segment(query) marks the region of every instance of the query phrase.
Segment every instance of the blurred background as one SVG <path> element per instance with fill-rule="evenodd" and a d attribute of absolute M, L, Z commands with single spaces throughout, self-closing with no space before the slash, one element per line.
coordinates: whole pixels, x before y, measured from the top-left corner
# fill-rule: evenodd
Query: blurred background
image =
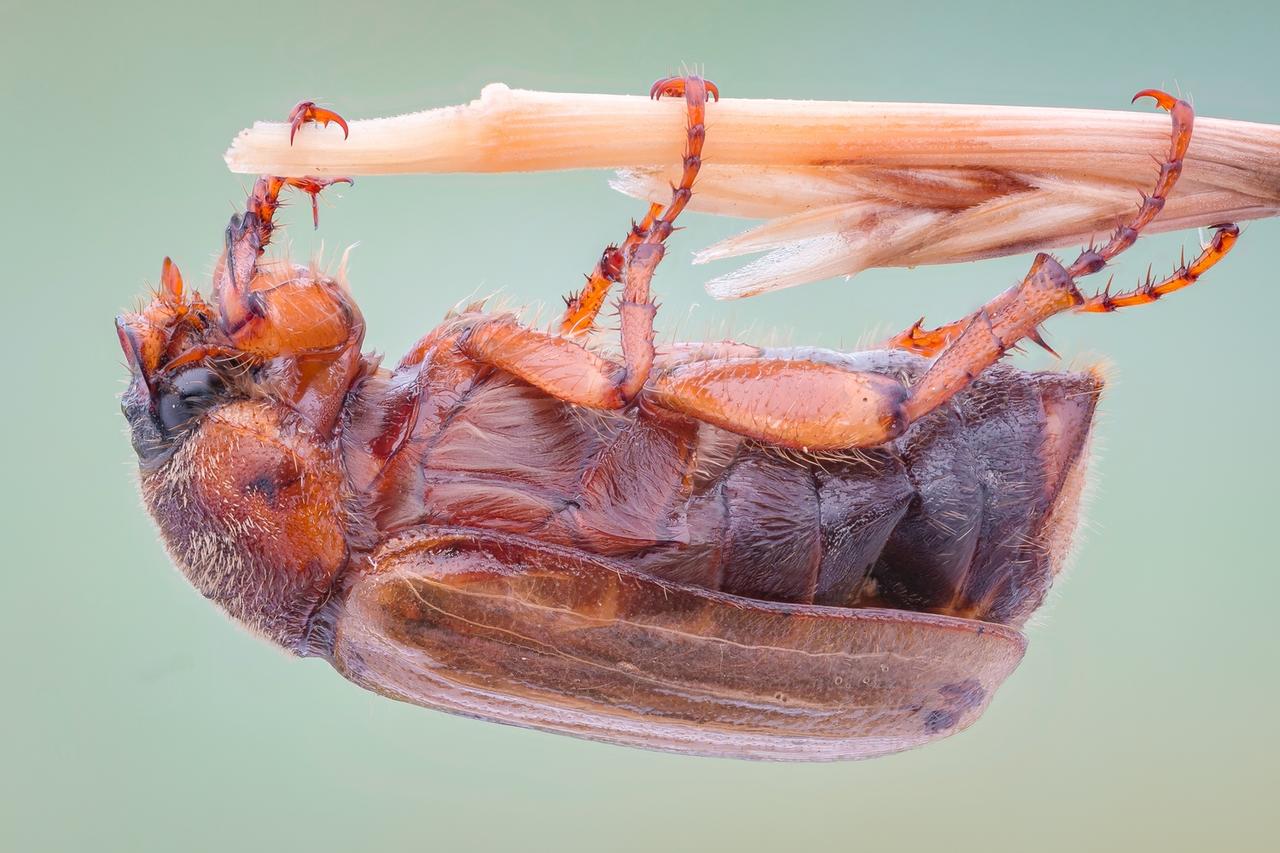
<path fill-rule="evenodd" d="M 1096 434 L 1095 489 L 1075 567 L 1031 629 L 1028 657 L 973 729 L 922 750 L 857 764 L 773 766 L 646 753 L 444 716 L 363 693 L 319 662 L 290 659 L 233 627 L 172 570 L 134 491 L 134 462 L 116 400 L 125 375 L 111 320 L 155 282 L 166 253 L 204 290 L 227 221 L 252 182 L 226 172 L 220 156 L 234 133 L 257 118 L 282 118 L 297 99 L 318 98 L 355 119 L 465 102 L 494 80 L 530 89 L 643 94 L 653 79 L 697 62 L 728 96 L 933 101 L 1122 108 L 1136 89 L 1160 85 L 1192 96 L 1201 114 L 1280 123 L 1275 54 L 1280 9 L 1270 2 L 1194 3 L 775 3 L 257 2 L 65 4 L 2 2 L 0 30 L 7 391 L 3 432 L 4 606 L 0 850 L 858 850 L 1274 849 L 1276 831 L 1277 687 L 1275 485 L 1280 475 L 1272 330 L 1279 311 L 1280 222 L 1249 224 L 1236 252 L 1200 285 L 1152 307 L 1107 317 L 1066 317 L 1049 324 L 1050 339 L 1069 362 L 1105 358 L 1115 369 Z M 325 198 L 317 233 L 299 202 L 284 215 L 293 254 L 335 256 L 356 241 L 349 276 L 369 325 L 368 345 L 396 357 L 463 295 L 494 290 L 555 306 L 643 205 L 612 193 L 602 173 L 368 178 Z M 1027 257 L 942 268 L 876 271 L 729 305 L 708 300 L 700 284 L 730 266 L 691 267 L 688 254 L 744 225 L 690 214 L 658 277 L 661 328 L 694 338 L 711 329 L 835 347 L 904 327 L 922 313 L 937 321 L 959 316 L 1022 276 Z M 1118 265 L 1117 284 L 1172 266 L 1193 233 L 1146 239 Z"/>

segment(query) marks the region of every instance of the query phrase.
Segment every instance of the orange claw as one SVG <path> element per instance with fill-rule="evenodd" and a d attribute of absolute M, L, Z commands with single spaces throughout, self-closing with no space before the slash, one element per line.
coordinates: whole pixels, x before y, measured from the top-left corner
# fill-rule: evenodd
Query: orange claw
<path fill-rule="evenodd" d="M 318 196 L 321 191 L 334 184 L 345 183 L 350 186 L 354 184 L 353 180 L 348 177 L 340 177 L 329 179 L 325 179 L 313 177 L 305 177 L 301 178 L 290 178 L 285 181 L 290 185 L 310 195 L 313 214 L 313 226 L 318 229 Z"/>
<path fill-rule="evenodd" d="M 710 81 L 695 77 L 668 77 L 657 80 L 651 88 L 650 95 L 651 99 L 658 100 L 664 96 L 684 96 L 686 88 L 686 82 L 690 80 L 696 80 L 700 82 L 712 99 L 718 102 L 719 98 L 718 87 Z"/>
<path fill-rule="evenodd" d="M 931 330 L 926 330 L 923 325 L 925 319 L 921 317 L 912 326 L 889 339 L 885 345 L 890 348 L 905 350 L 927 357 L 935 356 L 943 350 L 954 338 L 958 337 L 968 323 L 969 317 Z"/>
<path fill-rule="evenodd" d="M 1172 111 L 1178 100 L 1169 94 L 1161 90 L 1155 89 L 1144 89 L 1133 96 L 1131 103 L 1135 103 L 1140 99 L 1144 97 L 1149 97 L 1153 99 L 1159 107 L 1168 111 Z"/>
<path fill-rule="evenodd" d="M 313 101 L 300 101 L 289 114 L 290 132 L 290 145 L 292 145 L 297 131 L 304 123 L 313 122 L 327 127 L 331 122 L 339 125 L 343 130 L 345 139 L 349 137 L 349 128 L 345 119 L 337 113 L 331 110 L 319 107 Z"/>

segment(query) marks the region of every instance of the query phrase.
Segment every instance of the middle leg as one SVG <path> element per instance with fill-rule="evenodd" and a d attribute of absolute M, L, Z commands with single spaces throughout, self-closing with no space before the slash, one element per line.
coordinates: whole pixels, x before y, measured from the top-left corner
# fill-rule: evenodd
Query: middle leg
<path fill-rule="evenodd" d="M 672 201 L 665 207 L 659 203 L 652 203 L 644 219 L 638 223 L 633 220 L 631 229 L 621 245 L 607 247 L 590 275 L 583 290 L 566 298 L 566 310 L 559 323 L 559 333 L 572 335 L 585 334 L 592 329 L 609 291 L 621 279 L 626 262 L 643 242 L 663 242 L 674 229 L 674 223 L 691 199 L 693 186 L 702 164 L 702 152 L 705 139 L 705 111 L 708 98 L 719 99 L 718 87 L 696 76 L 660 79 L 651 87 L 650 96 L 656 100 L 666 96 L 683 96 L 686 101 L 686 141 L 682 164 L 683 170 L 679 184 L 672 185 Z"/>
<path fill-rule="evenodd" d="M 651 96 L 682 95 L 686 98 L 688 121 L 682 180 L 673 190 L 672 202 L 664 208 L 654 205 L 644 223 L 635 226 L 622 248 L 606 250 L 585 291 L 568 301 L 568 309 L 561 322 L 559 334 L 528 328 L 511 317 L 493 317 L 478 322 L 459 343 L 464 353 L 471 359 L 496 366 L 565 401 L 592 408 L 620 409 L 632 402 L 647 382 L 654 363 L 654 318 L 657 310 L 650 297 L 650 281 L 664 254 L 664 242 L 673 231 L 675 221 L 688 204 L 701 162 L 706 100 L 719 97 L 715 85 L 697 76 L 659 80 L 651 90 Z M 609 289 L 616 279 L 623 282 L 623 296 L 619 306 L 623 363 L 619 365 L 586 349 L 574 336 L 591 327 Z"/>

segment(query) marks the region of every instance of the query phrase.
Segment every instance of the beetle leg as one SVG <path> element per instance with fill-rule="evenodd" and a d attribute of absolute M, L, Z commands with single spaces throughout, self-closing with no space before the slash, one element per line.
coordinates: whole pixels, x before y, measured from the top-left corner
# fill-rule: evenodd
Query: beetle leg
<path fill-rule="evenodd" d="M 1139 288 L 1117 295 L 1110 294 L 1109 287 L 1091 297 L 1082 296 L 1070 271 L 1048 255 L 1038 255 L 1030 273 L 1022 283 L 997 297 L 980 311 L 965 320 L 963 330 L 950 342 L 913 389 L 905 411 L 912 421 L 944 402 L 1024 338 L 1038 339 L 1038 326 L 1053 315 L 1068 310 L 1091 313 L 1110 312 L 1120 308 L 1151 303 L 1166 294 L 1190 285 L 1225 256 L 1235 244 L 1240 230 L 1233 224 L 1219 225 L 1209 244 L 1191 264 L 1184 263 L 1170 276 L 1158 282 L 1149 279 Z"/>
<path fill-rule="evenodd" d="M 621 245 L 609 245 L 604 251 L 592 272 L 586 276 L 587 282 L 583 290 L 565 297 L 566 309 L 559 323 L 559 329 L 562 334 L 576 335 L 589 333 L 613 284 L 620 280 L 625 258 L 648 234 L 658 216 L 662 213 L 664 206 L 660 203 L 652 203 L 644 219 L 638 223 L 633 220 L 631 228 Z"/>
<path fill-rule="evenodd" d="M 667 206 L 653 205 L 642 223 L 635 224 L 622 246 L 606 249 L 583 292 L 567 300 L 567 309 L 556 334 L 527 328 L 511 317 L 496 317 L 477 323 L 458 345 L 468 357 L 502 369 L 567 402 L 598 409 L 620 409 L 637 397 L 648 379 L 655 360 L 654 335 L 655 306 L 650 297 L 650 281 L 665 252 L 664 242 L 674 229 L 674 222 L 689 202 L 700 165 L 705 131 L 705 107 L 709 97 L 719 98 L 717 87 L 697 76 L 662 79 L 653 85 L 650 96 L 684 95 L 687 106 L 687 135 L 682 177 Z M 623 281 L 623 293 L 619 308 L 623 365 L 619 365 L 584 348 L 574 337 L 590 329 L 612 284 Z"/>
<path fill-rule="evenodd" d="M 1214 266 L 1234 247 L 1239 235 L 1239 228 L 1235 224 L 1228 223 L 1215 226 L 1215 235 L 1191 264 L 1187 264 L 1184 257 L 1178 269 L 1169 276 L 1157 282 L 1151 279 L 1150 274 L 1142 285 L 1130 291 L 1114 295 L 1110 293 L 1110 284 L 1101 292 L 1087 299 L 1074 310 L 1083 313 L 1103 313 L 1152 302 L 1169 293 L 1195 283 L 1206 271 Z"/>
<path fill-rule="evenodd" d="M 963 329 L 967 320 L 955 321 L 928 331 L 923 326 L 924 318 L 920 317 L 912 326 L 888 339 L 884 345 L 889 348 L 905 350 L 928 357 L 937 356 Z"/>
<path fill-rule="evenodd" d="M 1161 165 L 1155 188 L 1149 196 L 1144 194 L 1138 211 L 1130 222 L 1119 227 L 1105 246 L 1099 249 L 1091 247 L 1084 250 L 1066 271 L 1071 280 L 1099 271 L 1112 259 L 1133 244 L 1140 233 L 1162 210 L 1168 195 L 1181 175 L 1183 160 L 1190 142 L 1194 121 L 1194 112 L 1188 103 L 1159 90 L 1148 89 L 1135 94 L 1133 102 L 1148 96 L 1170 113 L 1173 126 L 1169 153 Z M 923 318 L 908 329 L 885 342 L 892 348 L 903 349 L 927 356 L 937 355 L 964 332 L 973 317 L 968 317 L 931 330 L 923 329 Z M 1052 352 L 1033 329 L 1025 335 Z M 1082 310 L 1102 310 L 1096 308 Z"/>
<path fill-rule="evenodd" d="M 651 384 L 648 396 L 660 405 L 702 419 L 738 433 L 790 447 L 833 449 L 872 446 L 894 438 L 912 423 L 948 400 L 1025 338 L 1039 342 L 1038 325 L 1062 311 L 1104 312 L 1146 303 L 1193 283 L 1229 251 L 1239 235 L 1236 225 L 1222 225 L 1198 258 L 1158 283 L 1149 281 L 1134 291 L 1112 296 L 1107 290 L 1088 299 L 1076 288 L 1075 279 L 1098 271 L 1133 243 L 1140 232 L 1159 212 L 1176 181 L 1190 137 L 1193 116 L 1189 104 L 1150 90 L 1138 94 L 1152 97 L 1173 116 L 1171 151 L 1161 168 L 1153 194 L 1146 196 L 1132 220 L 1119 228 L 1103 248 L 1087 248 L 1068 268 L 1044 253 L 1037 255 L 1025 280 L 991 300 L 975 314 L 934 331 L 924 331 L 919 323 L 890 341 L 890 345 L 938 356 L 910 390 L 887 377 L 848 371 L 836 365 L 757 358 L 708 360 L 663 371 Z"/>
<path fill-rule="evenodd" d="M 263 264 L 259 263 L 274 230 L 274 216 L 279 207 L 279 194 L 286 186 L 300 189 L 312 196 L 313 220 L 316 216 L 316 195 L 329 185 L 351 179 L 291 178 L 263 176 L 256 182 L 243 214 L 234 215 L 225 232 L 226 248 L 214 274 L 219 326 L 237 352 L 260 363 L 270 360 L 290 359 L 289 367 L 277 377 L 277 392 L 321 433 L 327 433 L 337 420 L 345 390 L 358 367 L 364 324 L 358 310 L 340 283 L 287 264 Z"/>
<path fill-rule="evenodd" d="M 1097 313 L 1152 302 L 1169 292 L 1188 286 L 1224 256 L 1237 240 L 1238 228 L 1233 224 L 1219 225 L 1212 242 L 1191 265 L 1183 264 L 1172 276 L 1157 283 L 1149 281 L 1135 290 L 1114 297 L 1107 289 L 1086 299 L 1076 287 L 1075 280 L 1102 270 L 1107 263 L 1133 244 L 1142 230 L 1158 215 L 1181 173 L 1183 159 L 1191 138 L 1194 116 L 1190 105 L 1158 90 L 1144 90 L 1133 98 L 1152 97 L 1160 107 L 1170 112 L 1172 121 L 1170 152 L 1162 163 L 1153 193 L 1145 196 L 1132 220 L 1120 226 L 1104 246 L 1086 248 L 1068 268 L 1046 254 L 1038 254 L 1025 280 L 999 296 L 974 315 L 931 332 L 919 332 L 919 324 L 893 340 L 911 344 L 917 339 L 927 346 L 943 345 L 940 355 L 914 388 L 905 410 L 912 421 L 942 404 L 1022 339 L 1040 340 L 1037 327 L 1051 316 L 1067 309 Z"/>
<path fill-rule="evenodd" d="M 318 226 L 317 196 L 325 188 L 338 182 L 352 183 L 349 178 L 322 179 L 313 177 L 295 178 L 264 176 L 257 180 L 248 200 L 245 213 L 233 216 L 225 232 L 226 247 L 223 259 L 215 273 L 215 288 L 223 330 L 234 337 L 240 334 L 242 329 L 264 315 L 263 295 L 260 289 L 251 287 L 257 278 L 259 261 L 275 229 L 274 216 L 279 207 L 279 194 L 287 186 L 303 190 L 312 197 L 313 219 Z"/>
<path fill-rule="evenodd" d="M 687 130 L 682 175 L 679 185 L 672 185 L 672 200 L 665 208 L 660 204 L 652 204 L 641 223 L 633 222 L 631 230 L 621 245 L 607 247 L 581 292 L 566 298 L 566 310 L 558 326 L 561 334 L 582 334 L 590 331 L 612 285 L 620 280 L 624 266 L 642 242 L 661 242 L 671 233 L 675 220 L 688 204 L 692 194 L 692 187 L 701 166 L 701 157 L 705 136 L 705 109 L 708 98 L 719 99 L 718 88 L 712 83 L 696 76 L 659 79 L 651 89 L 650 96 L 656 100 L 664 96 L 682 96 L 686 98 Z"/>

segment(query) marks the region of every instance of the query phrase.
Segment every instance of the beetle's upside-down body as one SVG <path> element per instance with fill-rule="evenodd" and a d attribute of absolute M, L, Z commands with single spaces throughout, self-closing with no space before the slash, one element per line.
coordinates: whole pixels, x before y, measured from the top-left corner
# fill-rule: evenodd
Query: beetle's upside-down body
<path fill-rule="evenodd" d="M 1071 540 L 1100 378 L 1096 373 L 1026 373 L 995 362 L 1057 312 L 1102 311 L 1142 304 L 1193 282 L 1232 247 L 1237 229 L 1223 225 L 1201 255 L 1169 278 L 1121 295 L 1084 296 L 1074 284 L 1131 245 L 1174 187 L 1193 126 L 1190 106 L 1148 91 L 1173 117 L 1172 144 L 1153 192 L 1105 246 L 1088 249 L 1069 267 L 1040 254 L 1025 279 L 969 317 L 928 332 L 918 324 L 874 351 L 771 350 L 730 342 L 655 348 L 651 279 L 698 176 L 710 83 L 693 77 L 660 81 L 651 94 L 685 96 L 689 118 L 683 174 L 667 206 L 654 205 L 619 247 L 609 247 L 553 332 L 528 328 L 510 316 L 468 309 L 427 335 L 390 371 L 360 353 L 364 324 L 344 285 L 306 270 L 262 261 L 280 191 L 289 184 L 315 195 L 327 180 L 263 178 L 229 229 L 212 305 L 188 294 L 167 260 L 160 292 L 145 313 L 122 316 L 117 328 L 135 378 L 123 401 L 142 465 L 143 493 L 172 554 L 197 587 L 241 621 L 300 654 L 324 656 L 353 681 L 389 695 L 461 713 L 647 747 L 762 758 L 857 758 L 907 748 L 968 726 L 1019 660 L 1024 642 L 1017 630 L 1043 600 Z M 621 358 L 588 347 L 597 313 L 620 282 Z M 306 101 L 294 110 L 294 130 L 310 121 L 346 123 Z"/>

